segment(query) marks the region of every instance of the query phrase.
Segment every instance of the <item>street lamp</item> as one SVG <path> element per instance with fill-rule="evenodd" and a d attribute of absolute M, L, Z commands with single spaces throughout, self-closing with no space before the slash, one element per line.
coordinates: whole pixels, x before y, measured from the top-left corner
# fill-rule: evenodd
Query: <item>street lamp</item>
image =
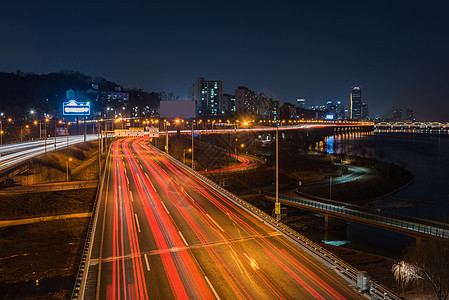
<path fill-rule="evenodd" d="M 66 129 L 67 143 L 67 148 L 69 145 L 69 128 L 68 130 L 70 124 L 72 123 L 68 122 L 66 124 Z"/>
<path fill-rule="evenodd" d="M 280 211 L 279 192 L 279 127 L 277 124 L 276 129 L 276 194 L 275 211 L 276 221 L 280 221 Z"/>
<path fill-rule="evenodd" d="M 72 161 L 72 158 L 69 158 L 66 162 L 66 175 L 67 183 L 69 180 L 68 167 L 69 161 Z"/>
<path fill-rule="evenodd" d="M 190 149 L 185 149 L 183 152 L 183 162 L 185 165 L 185 156 L 186 152 L 192 152 L 192 151 L 191 147 Z"/>

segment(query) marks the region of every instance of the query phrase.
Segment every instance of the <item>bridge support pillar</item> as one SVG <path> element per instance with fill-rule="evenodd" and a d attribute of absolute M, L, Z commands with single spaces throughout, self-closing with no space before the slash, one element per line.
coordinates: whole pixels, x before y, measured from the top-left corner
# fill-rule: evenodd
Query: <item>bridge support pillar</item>
<path fill-rule="evenodd" d="M 420 246 L 422 239 L 421 237 L 415 237 L 415 245 L 416 247 Z"/>
<path fill-rule="evenodd" d="M 332 217 L 326 214 L 324 214 L 324 225 L 326 232 L 331 227 L 337 226 L 341 226 L 346 225 L 346 221 L 338 218 Z"/>

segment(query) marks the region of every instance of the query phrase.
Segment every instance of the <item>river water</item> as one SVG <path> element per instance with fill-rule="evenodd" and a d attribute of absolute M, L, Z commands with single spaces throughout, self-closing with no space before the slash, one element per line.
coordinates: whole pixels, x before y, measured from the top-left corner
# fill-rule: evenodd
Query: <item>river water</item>
<path fill-rule="evenodd" d="M 333 136 L 326 138 L 324 145 L 325 150 L 329 153 L 350 154 L 362 155 L 397 164 L 410 171 L 414 177 L 414 181 L 407 187 L 391 194 L 382 199 L 373 201 L 368 205 L 376 208 L 402 214 L 439 221 L 449 222 L 449 135 L 447 131 L 407 131 L 378 131 L 367 133 L 356 133 Z M 397 256 L 402 250 L 413 242 L 411 238 L 398 234 L 353 223 L 347 226 L 345 237 L 335 235 L 334 239 L 343 238 L 350 242 L 346 246 L 363 250 L 373 246 L 375 252 L 392 256 Z"/>

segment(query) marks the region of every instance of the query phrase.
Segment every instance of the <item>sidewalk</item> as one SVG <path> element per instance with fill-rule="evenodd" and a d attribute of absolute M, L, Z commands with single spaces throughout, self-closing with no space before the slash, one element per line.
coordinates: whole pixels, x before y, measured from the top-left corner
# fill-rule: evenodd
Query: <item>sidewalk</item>
<path fill-rule="evenodd" d="M 0 190 L 0 195 L 17 194 L 29 193 L 44 192 L 52 191 L 71 190 L 79 189 L 96 188 L 98 184 L 98 180 L 93 180 L 91 181 L 78 181 L 60 182 L 54 183 L 40 184 L 24 186 L 19 186 L 11 187 Z"/>
<path fill-rule="evenodd" d="M 75 218 L 83 218 L 90 217 L 92 213 L 77 213 L 75 214 L 58 215 L 54 216 L 40 217 L 22 219 L 14 220 L 8 220 L 0 221 L 0 228 L 4 227 L 20 225 L 35 223 L 48 221 Z"/>

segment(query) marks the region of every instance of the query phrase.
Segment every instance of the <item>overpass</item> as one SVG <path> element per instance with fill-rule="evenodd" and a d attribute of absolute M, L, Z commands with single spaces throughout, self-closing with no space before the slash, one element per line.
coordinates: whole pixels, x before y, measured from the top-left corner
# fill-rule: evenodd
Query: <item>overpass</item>
<path fill-rule="evenodd" d="M 76 135 L 74 136 L 66 136 L 26 142 L 6 145 L 0 146 L 0 178 L 9 178 L 21 172 L 27 168 L 24 164 L 30 159 L 42 155 L 69 147 L 84 142 L 84 135 Z M 94 134 L 88 134 L 86 137 L 86 141 L 98 140 L 98 135 Z"/>
<path fill-rule="evenodd" d="M 325 199 L 313 200 L 302 197 L 291 197 L 283 195 L 279 195 L 279 201 L 284 204 L 315 212 L 324 215 L 326 224 L 329 220 L 329 217 L 333 217 L 393 231 L 411 236 L 417 238 L 426 238 L 433 237 L 449 239 L 449 224 L 418 218 L 376 210 L 346 203 Z M 275 199 L 274 193 L 264 191 L 263 193 L 271 199 Z"/>

